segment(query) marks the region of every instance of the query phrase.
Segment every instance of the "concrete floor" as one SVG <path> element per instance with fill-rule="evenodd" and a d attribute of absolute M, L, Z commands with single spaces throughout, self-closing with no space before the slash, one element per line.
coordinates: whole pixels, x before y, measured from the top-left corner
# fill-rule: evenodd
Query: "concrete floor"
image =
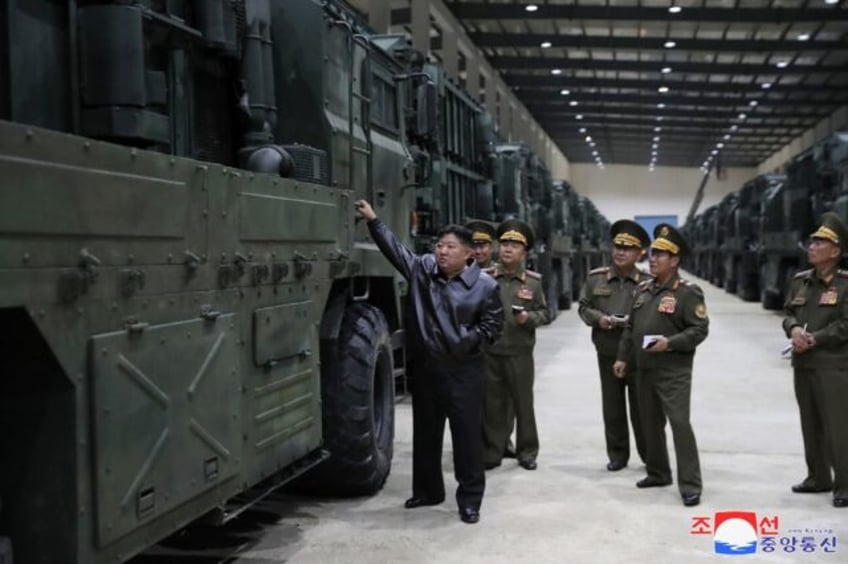
<path fill-rule="evenodd" d="M 779 537 L 813 536 L 819 544 L 824 537 L 837 537 L 836 551 L 826 555 L 818 545 L 814 553 L 776 551 L 754 555 L 757 562 L 848 561 L 848 511 L 832 508 L 830 494 L 793 495 L 788 488 L 805 476 L 801 439 L 789 362 L 778 355 L 785 343 L 779 317 L 698 280 L 705 292 L 711 322 L 709 338 L 697 351 L 694 374 L 692 420 L 700 451 L 704 488 L 701 506 L 684 508 L 675 487 L 639 490 L 633 484 L 645 474 L 637 456 L 628 468 L 616 473 L 606 472 L 599 384 L 595 356 L 588 330 L 577 317 L 575 309 L 561 313 L 555 323 L 539 332 L 537 345 L 536 405 L 541 444 L 538 471 L 527 472 L 511 461 L 490 472 L 479 524 L 472 526 L 460 523 L 452 497 L 453 481 L 449 435 L 443 462 L 450 497 L 442 506 L 405 510 L 402 504 L 411 492 L 411 407 L 408 401 L 397 405 L 394 468 L 383 491 L 373 498 L 335 501 L 316 501 L 283 494 L 265 503 L 250 525 L 242 524 L 223 532 L 221 546 L 192 552 L 204 562 L 272 563 L 353 562 L 421 563 L 432 562 L 649 562 L 718 561 L 726 557 L 714 554 L 712 534 L 692 535 L 693 517 L 711 517 L 718 511 L 741 510 L 779 519 Z M 175 550 L 158 546 L 149 552 L 155 562 L 180 561 Z"/>

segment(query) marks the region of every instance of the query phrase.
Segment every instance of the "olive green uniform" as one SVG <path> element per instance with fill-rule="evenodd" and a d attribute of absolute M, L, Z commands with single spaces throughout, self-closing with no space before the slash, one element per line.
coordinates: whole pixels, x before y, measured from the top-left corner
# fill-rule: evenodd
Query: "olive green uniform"
<path fill-rule="evenodd" d="M 701 494 L 702 484 L 697 446 L 690 422 L 690 404 L 693 362 L 696 348 L 708 335 L 708 321 L 703 293 L 699 287 L 681 279 L 675 272 L 663 286 L 654 280 L 643 282 L 638 287 L 628 321 L 620 342 L 618 360 L 636 363 L 639 405 L 647 452 L 646 466 L 648 478 L 660 482 L 671 483 L 672 479 L 666 443 L 665 426 L 666 416 L 671 425 L 678 468 L 678 486 L 682 495 Z M 653 353 L 642 348 L 644 335 L 662 335 L 669 339 L 669 350 Z"/>
<path fill-rule="evenodd" d="M 511 399 L 517 424 L 516 435 L 516 446 L 517 456 L 520 461 L 535 460 L 539 449 L 539 443 L 534 411 L 533 387 L 534 383 L 534 363 L 535 328 L 548 322 L 547 308 L 540 274 L 520 268 L 514 274 L 507 274 L 502 267 L 497 265 L 487 272 L 498 282 L 505 313 L 505 320 L 503 332 L 499 340 L 485 350 L 486 374 L 484 417 L 485 460 L 490 466 L 499 463 L 502 459 L 512 426 L 512 421 L 508 420 L 507 403 Z M 512 305 L 524 307 L 530 317 L 524 325 L 518 325 L 511 310 Z"/>
<path fill-rule="evenodd" d="M 794 386 L 800 413 L 802 433 L 808 474 L 803 484 L 816 489 L 834 489 L 834 498 L 848 498 L 848 317 L 848 271 L 838 271 L 823 280 L 813 269 L 797 273 L 791 284 L 785 305 L 784 331 L 791 338 L 792 327 L 804 327 L 815 338 L 815 346 L 804 353 L 793 354 Z"/>
<path fill-rule="evenodd" d="M 581 319 L 592 328 L 592 337 L 597 353 L 602 395 L 602 408 L 607 452 L 610 462 L 620 462 L 627 465 L 630 454 L 630 445 L 627 416 L 627 404 L 629 400 L 631 422 L 638 455 L 644 461 L 646 456 L 645 443 L 641 427 L 633 362 L 628 362 L 629 370 L 624 378 L 616 378 L 613 368 L 624 326 L 619 324 L 611 329 L 602 329 L 599 324 L 602 317 L 613 314 L 626 315 L 630 312 L 637 286 L 641 281 L 649 280 L 651 276 L 634 267 L 629 275 L 623 275 L 613 267 L 602 267 L 591 271 L 581 290 L 578 313 Z"/>

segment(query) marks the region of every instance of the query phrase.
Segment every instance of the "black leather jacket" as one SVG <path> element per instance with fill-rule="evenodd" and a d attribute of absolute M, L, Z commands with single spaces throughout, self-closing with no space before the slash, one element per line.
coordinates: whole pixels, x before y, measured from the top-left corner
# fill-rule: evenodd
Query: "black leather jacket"
<path fill-rule="evenodd" d="M 500 335 L 503 325 L 503 310 L 497 283 L 473 262 L 459 275 L 448 281 L 440 272 L 434 254 L 416 255 L 404 245 L 381 220 L 376 219 L 368 223 L 370 234 L 383 254 L 410 283 L 410 302 L 413 310 L 410 330 L 413 346 L 444 365 L 462 365 L 479 359 L 482 344 L 494 342 Z"/>

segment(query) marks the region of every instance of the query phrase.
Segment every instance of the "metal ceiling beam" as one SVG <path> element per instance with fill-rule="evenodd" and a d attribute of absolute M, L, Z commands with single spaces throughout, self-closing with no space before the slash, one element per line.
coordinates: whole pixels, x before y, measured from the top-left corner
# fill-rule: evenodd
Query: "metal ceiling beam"
<path fill-rule="evenodd" d="M 640 106 L 619 106 L 585 105 L 574 108 L 559 103 L 529 102 L 525 104 L 538 121 L 544 126 L 545 116 L 554 115 L 570 115 L 575 116 L 579 114 L 584 116 L 593 114 L 608 115 L 644 115 L 649 112 L 655 116 L 670 117 L 711 119 L 715 121 L 735 122 L 741 112 L 729 110 L 680 110 L 673 108 L 651 108 L 650 110 Z M 747 116 L 768 122 L 781 124 L 788 119 L 812 119 L 828 117 L 832 112 L 817 105 L 814 109 L 806 110 L 794 108 L 790 111 L 775 112 L 767 114 L 760 112 L 744 112 Z"/>
<path fill-rule="evenodd" d="M 583 121 L 579 124 L 587 131 L 583 133 L 578 132 L 580 128 L 573 123 L 549 125 L 546 130 L 549 134 L 572 135 L 576 137 L 583 138 L 590 136 L 594 138 L 606 135 L 613 135 L 623 131 L 634 133 L 640 133 L 646 137 L 653 137 L 658 135 L 662 137 L 680 135 L 697 135 L 703 138 L 718 140 L 723 139 L 724 134 L 730 134 L 731 138 L 758 139 L 773 141 L 786 140 L 787 143 L 804 132 L 801 128 L 797 128 L 796 132 L 772 133 L 757 131 L 729 132 L 727 128 L 711 128 L 707 129 L 695 127 L 666 127 L 656 133 L 650 125 L 630 125 L 619 122 L 609 123 L 596 123 Z"/>
<path fill-rule="evenodd" d="M 671 14 L 666 7 L 626 6 L 598 6 L 563 4 L 542 4 L 536 12 L 526 12 L 524 4 L 496 4 L 485 2 L 452 2 L 446 3 L 458 19 L 485 20 L 499 19 L 504 20 L 548 20 L 553 19 L 576 20 L 604 20 L 611 21 L 712 22 L 769 23 L 775 24 L 799 22 L 848 21 L 848 12 L 837 7 L 831 8 L 727 8 L 685 7 L 678 14 Z"/>
<path fill-rule="evenodd" d="M 486 58 L 494 67 L 500 69 L 545 69 L 560 68 L 567 71 L 572 70 L 631 72 L 659 72 L 664 67 L 672 68 L 671 77 L 682 73 L 699 74 L 752 75 L 774 75 L 785 76 L 803 74 L 812 72 L 833 73 L 848 71 L 848 64 L 793 64 L 783 69 L 779 69 L 773 64 L 745 63 L 711 63 L 666 61 L 662 60 L 650 61 L 581 59 L 533 56 L 500 56 L 496 55 Z"/>
<path fill-rule="evenodd" d="M 729 140 L 724 140 L 720 137 L 694 134 L 677 134 L 669 135 L 659 135 L 660 139 L 657 143 L 663 148 L 680 143 L 685 143 L 697 141 L 702 144 L 714 145 L 718 142 L 723 143 L 725 148 L 733 150 L 739 148 L 767 148 L 782 142 L 778 139 L 766 140 L 762 138 L 734 137 Z M 620 140 L 637 140 L 645 146 L 650 146 L 653 142 L 653 137 L 651 133 L 616 130 L 617 131 L 597 131 L 591 136 L 597 147 Z M 550 130 L 548 134 L 558 139 L 570 140 L 570 142 L 588 145 L 584 135 L 555 130 Z"/>
<path fill-rule="evenodd" d="M 848 88 L 846 84 L 823 85 L 801 84 L 776 84 L 766 91 L 758 84 L 742 83 L 669 80 L 608 79 L 584 78 L 551 75 L 545 76 L 511 73 L 502 75 L 510 86 L 521 88 L 567 89 L 588 88 L 643 89 L 656 91 L 662 86 L 668 86 L 671 90 L 684 91 L 727 93 L 757 93 L 761 95 L 767 92 L 790 94 L 803 92 L 818 93 L 829 91 L 843 92 Z"/>
<path fill-rule="evenodd" d="M 570 127 L 576 131 L 583 126 L 591 131 L 592 127 L 604 127 L 621 126 L 635 128 L 643 128 L 651 131 L 658 126 L 664 131 L 684 129 L 691 129 L 707 133 L 724 134 L 729 132 L 729 126 L 724 123 L 717 125 L 714 120 L 690 119 L 684 122 L 665 121 L 659 124 L 653 116 L 611 118 L 601 115 L 586 116 L 583 121 L 576 121 L 572 116 L 553 116 L 545 120 L 544 125 L 546 130 L 556 127 Z M 770 135 L 766 133 L 756 133 L 763 131 L 772 131 L 771 135 L 790 135 L 794 137 L 800 136 L 804 130 L 803 126 L 784 126 L 743 122 L 738 125 L 737 131 L 730 134 L 740 133 Z"/>
<path fill-rule="evenodd" d="M 539 47 L 542 42 L 550 42 L 553 47 L 567 47 L 579 49 L 619 49 L 633 51 L 656 50 L 669 51 L 663 46 L 668 39 L 676 42 L 675 51 L 707 51 L 712 53 L 727 52 L 737 53 L 752 52 L 757 53 L 774 52 L 819 51 L 841 51 L 848 50 L 848 42 L 835 40 L 814 40 L 800 41 L 792 39 L 773 40 L 769 39 L 696 39 L 680 37 L 625 37 L 591 36 L 571 34 L 532 33 L 468 32 L 469 37 L 474 44 L 481 48 L 512 47 Z"/>
<path fill-rule="evenodd" d="M 821 106 L 831 105 L 835 106 L 848 103 L 848 90 L 842 91 L 837 98 L 826 100 L 802 99 L 775 99 L 704 96 L 691 96 L 668 94 L 641 95 L 637 94 L 607 94 L 575 92 L 566 97 L 555 91 L 525 90 L 520 92 L 521 102 L 545 102 L 567 106 L 573 101 L 583 104 L 587 102 L 598 103 L 648 105 L 654 107 L 659 103 L 677 107 L 684 106 L 712 107 L 723 108 L 733 107 L 742 112 L 742 108 L 750 108 L 749 102 L 753 100 L 758 102 L 758 107 L 796 107 L 800 105 Z"/>

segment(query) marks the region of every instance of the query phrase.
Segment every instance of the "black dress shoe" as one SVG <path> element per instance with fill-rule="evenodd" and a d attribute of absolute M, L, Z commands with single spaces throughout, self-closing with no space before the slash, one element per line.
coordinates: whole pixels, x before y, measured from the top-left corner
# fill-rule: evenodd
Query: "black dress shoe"
<path fill-rule="evenodd" d="M 445 499 L 431 499 L 420 497 L 411 497 L 405 501 L 405 508 L 410 509 L 425 506 L 429 506 L 438 505 L 442 503 Z"/>
<path fill-rule="evenodd" d="M 803 483 L 796 484 L 791 487 L 792 492 L 797 493 L 817 493 L 828 492 L 832 490 L 832 487 L 819 487 L 802 482 Z"/>
<path fill-rule="evenodd" d="M 627 463 L 622 461 L 610 461 L 606 466 L 607 470 L 612 472 L 621 470 L 627 466 Z"/>
<path fill-rule="evenodd" d="M 486 470 L 491 470 L 500 466 L 501 466 L 501 461 L 496 461 L 498 462 L 486 462 L 484 466 Z"/>
<path fill-rule="evenodd" d="M 524 460 L 519 460 L 518 464 L 523 468 L 527 470 L 537 470 L 537 462 L 533 459 L 522 459 Z"/>
<path fill-rule="evenodd" d="M 670 485 L 672 481 L 663 481 L 650 477 L 646 477 L 636 483 L 636 486 L 639 488 L 662 487 Z"/>
<path fill-rule="evenodd" d="M 841 508 L 848 507 L 848 498 L 844 497 L 834 497 L 833 500 L 833 505 L 834 507 Z"/>
<path fill-rule="evenodd" d="M 508 443 L 504 451 L 503 456 L 505 458 L 510 458 L 514 459 L 517 458 L 517 453 L 514 446 Z"/>
<path fill-rule="evenodd" d="M 471 507 L 467 507 L 459 510 L 460 519 L 464 522 L 470 524 L 474 524 L 478 522 L 480 517 L 478 509 Z"/>
<path fill-rule="evenodd" d="M 688 506 L 687 507 L 699 505 L 700 501 L 700 494 L 691 493 L 689 494 L 682 494 L 682 498 L 684 506 Z"/>

